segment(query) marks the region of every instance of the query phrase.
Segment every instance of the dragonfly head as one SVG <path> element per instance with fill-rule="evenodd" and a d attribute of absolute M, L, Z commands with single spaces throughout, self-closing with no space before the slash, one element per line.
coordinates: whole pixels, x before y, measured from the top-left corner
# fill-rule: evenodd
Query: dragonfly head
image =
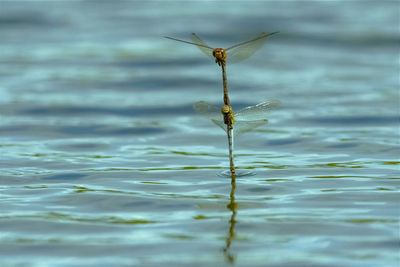
<path fill-rule="evenodd" d="M 213 55 L 216 61 L 216 64 L 217 62 L 219 66 L 220 65 L 225 62 L 227 56 L 226 51 L 222 48 L 215 48 L 213 51 Z"/>
<path fill-rule="evenodd" d="M 232 107 L 228 105 L 224 105 L 221 109 L 221 113 L 223 114 L 224 118 L 224 124 L 232 126 L 234 123 L 234 116 L 233 112 Z"/>
<path fill-rule="evenodd" d="M 223 115 L 228 114 L 232 112 L 232 110 L 231 106 L 227 105 L 225 105 L 221 108 L 221 112 Z"/>

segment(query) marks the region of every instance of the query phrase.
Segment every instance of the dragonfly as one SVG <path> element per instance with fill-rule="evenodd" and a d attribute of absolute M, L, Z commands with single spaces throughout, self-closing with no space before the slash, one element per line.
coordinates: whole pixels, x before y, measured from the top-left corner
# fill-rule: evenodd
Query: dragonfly
<path fill-rule="evenodd" d="M 277 108 L 281 102 L 278 100 L 271 100 L 269 101 L 263 102 L 256 105 L 247 107 L 237 112 L 233 112 L 233 134 L 237 136 L 250 131 L 267 123 L 266 115 L 272 110 Z M 198 101 L 193 106 L 195 111 L 199 114 L 210 119 L 214 123 L 220 127 L 225 131 L 227 131 L 227 126 L 224 122 L 224 117 L 220 109 L 216 106 L 208 103 L 204 101 Z"/>
<path fill-rule="evenodd" d="M 256 119 L 258 113 L 263 113 L 267 108 L 274 106 L 273 102 L 264 103 L 251 107 L 249 107 L 234 114 L 230 105 L 227 82 L 226 67 L 227 58 L 231 63 L 239 62 L 251 56 L 264 44 L 268 37 L 279 32 L 266 33 L 262 32 L 262 33 L 250 40 L 236 44 L 227 48 L 213 48 L 207 44 L 194 33 L 191 36 L 192 42 L 187 41 L 165 36 L 165 38 L 197 46 L 198 48 L 208 56 L 214 58 L 216 63 L 222 68 L 223 94 L 224 98 L 224 104 L 220 114 L 218 109 L 204 102 L 200 102 L 195 105 L 195 109 L 201 113 L 212 116 L 217 116 L 219 117 L 212 118 L 213 122 L 220 126 L 226 131 L 229 145 L 230 170 L 232 175 L 235 176 L 235 168 L 233 160 L 233 135 L 243 132 L 262 125 L 266 123 L 267 119 Z M 247 119 L 240 118 L 249 116 L 253 118 Z M 237 123 L 235 127 L 232 127 L 236 119 Z M 223 116 L 223 120 L 221 120 L 221 112 Z"/>
<path fill-rule="evenodd" d="M 214 48 L 205 43 L 203 40 L 194 33 L 191 34 L 191 38 L 193 42 L 191 42 L 171 37 L 163 36 L 166 38 L 177 41 L 197 46 L 200 50 L 208 56 L 214 58 L 216 63 L 222 68 L 222 75 L 224 95 L 224 101 L 225 105 L 230 106 L 228 91 L 226 69 L 226 62 L 227 58 L 232 63 L 239 62 L 249 57 L 255 53 L 265 42 L 269 36 L 276 34 L 277 32 L 267 33 L 263 32 L 254 38 L 247 41 L 236 44 L 227 48 Z"/>
<path fill-rule="evenodd" d="M 255 37 L 249 40 L 234 45 L 227 48 L 214 48 L 210 46 L 194 33 L 191 34 L 192 42 L 179 39 L 171 37 L 165 36 L 163 37 L 173 40 L 189 44 L 196 45 L 203 53 L 212 58 L 214 58 L 216 63 L 221 66 L 226 64 L 227 58 L 229 62 L 234 63 L 242 61 L 246 59 L 252 55 L 264 44 L 268 37 L 279 32 L 267 33 L 263 32 Z"/>
<path fill-rule="evenodd" d="M 227 132 L 229 149 L 230 170 L 229 174 L 236 176 L 239 176 L 235 169 L 234 162 L 234 137 L 246 132 L 252 131 L 254 129 L 267 123 L 266 114 L 271 110 L 277 108 L 280 104 L 280 100 L 272 100 L 256 104 L 258 105 L 247 107 L 237 112 L 233 112 L 233 118 L 231 127 L 224 122 L 225 118 L 218 107 L 203 101 L 196 102 L 193 107 L 197 113 L 206 117 Z"/>

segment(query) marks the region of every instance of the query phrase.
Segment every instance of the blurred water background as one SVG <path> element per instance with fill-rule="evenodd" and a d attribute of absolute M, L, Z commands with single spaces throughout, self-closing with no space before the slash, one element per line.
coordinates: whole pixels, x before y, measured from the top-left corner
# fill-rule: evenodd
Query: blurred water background
<path fill-rule="evenodd" d="M 0 1 L 0 266 L 229 266 L 233 264 L 240 266 L 399 266 L 399 41 L 399 1 L 224 1 L 218 2 L 142 1 Z M 193 112 L 192 103 L 202 100 L 222 106 L 222 86 L 220 68 L 195 47 L 162 38 L 168 36 L 189 40 L 190 32 L 195 32 L 212 46 L 226 47 L 264 32 L 279 31 L 249 60 L 227 67 L 231 101 L 235 110 L 270 99 L 279 99 L 282 103 L 280 109 L 270 113 L 268 125 L 238 138 L 236 144 L 236 163 L 239 169 L 253 171 L 257 175 L 238 178 L 235 183 L 216 174 L 228 168 L 226 137 L 221 129 Z"/>

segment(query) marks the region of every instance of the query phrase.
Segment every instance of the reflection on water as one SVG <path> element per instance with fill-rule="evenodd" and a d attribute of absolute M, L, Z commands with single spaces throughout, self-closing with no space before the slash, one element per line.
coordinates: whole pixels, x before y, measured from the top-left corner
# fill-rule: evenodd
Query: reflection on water
<path fill-rule="evenodd" d="M 256 173 L 251 171 L 243 170 L 236 170 L 235 175 L 233 176 L 238 177 L 252 176 L 256 175 Z M 226 170 L 216 174 L 219 176 L 224 177 L 231 177 L 232 175 L 230 171 L 231 170 Z"/>
<path fill-rule="evenodd" d="M 231 179 L 231 184 L 230 201 L 227 207 L 232 213 L 232 214 L 229 221 L 229 231 L 226 240 L 226 245 L 223 250 L 227 261 L 231 263 L 235 263 L 235 257 L 231 252 L 230 250 L 232 241 L 235 237 L 235 226 L 236 222 L 237 208 L 238 204 L 235 201 L 236 180 L 236 176 L 232 174 Z"/>

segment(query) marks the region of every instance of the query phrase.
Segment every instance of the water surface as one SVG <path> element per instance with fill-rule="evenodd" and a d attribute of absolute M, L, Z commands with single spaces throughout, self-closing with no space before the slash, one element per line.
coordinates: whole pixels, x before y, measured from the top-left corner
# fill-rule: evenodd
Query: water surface
<path fill-rule="evenodd" d="M 80 2 L 4 2 L 0 11 L 0 208 L 0 264 L 4 266 L 227 266 L 234 264 L 241 266 L 397 266 L 399 245 L 399 111 L 398 72 L 399 14 L 398 3 L 389 1 L 347 2 L 201 2 L 100 2 L 84 1 Z M 227 46 L 253 37 L 263 31 L 281 31 L 248 61 L 227 67 L 231 101 L 235 110 L 271 99 L 278 99 L 284 104 L 268 116 L 268 125 L 238 138 L 236 142 L 236 163 L 239 169 L 257 174 L 233 180 L 216 175 L 228 168 L 226 137 L 221 129 L 193 112 L 192 103 L 202 100 L 218 105 L 222 104 L 221 70 L 195 47 L 161 38 L 165 35 L 186 39 L 194 31 L 212 46 Z"/>

